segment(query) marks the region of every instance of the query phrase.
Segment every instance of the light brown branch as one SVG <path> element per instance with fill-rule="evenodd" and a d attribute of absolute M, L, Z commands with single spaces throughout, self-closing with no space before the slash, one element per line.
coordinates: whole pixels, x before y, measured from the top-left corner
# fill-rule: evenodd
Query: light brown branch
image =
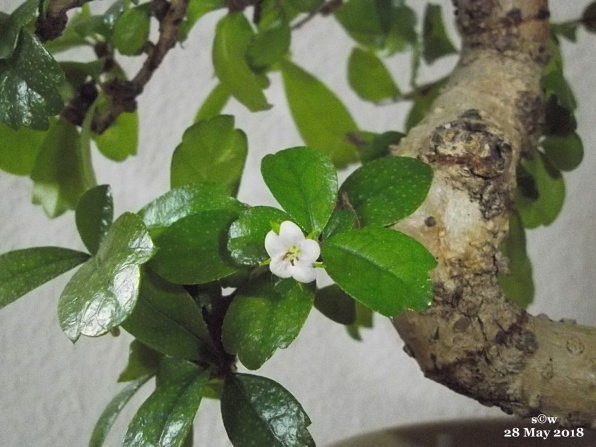
<path fill-rule="evenodd" d="M 499 248 L 508 230 L 508 221 L 512 210 L 516 167 L 523 149 L 535 146 L 540 133 L 543 104 L 540 80 L 543 67 L 547 60 L 548 14 L 546 0 L 458 0 L 456 4 L 459 25 L 463 34 L 463 49 L 460 61 L 428 116 L 402 140 L 396 154 L 422 158 L 433 166 L 435 177 L 428 199 L 416 213 L 394 227 L 421 240 L 438 259 L 438 266 L 433 273 L 435 295 L 432 307 L 422 314 L 407 312 L 394 322 L 408 353 L 416 359 L 425 375 L 484 404 L 497 406 L 509 413 L 525 416 L 544 414 L 558 417 L 563 425 L 596 427 L 596 330 L 565 322 L 554 322 L 545 317 L 534 317 L 505 299 L 499 287 L 497 275 L 508 268 Z M 432 217 L 434 226 L 424 225 Z"/>

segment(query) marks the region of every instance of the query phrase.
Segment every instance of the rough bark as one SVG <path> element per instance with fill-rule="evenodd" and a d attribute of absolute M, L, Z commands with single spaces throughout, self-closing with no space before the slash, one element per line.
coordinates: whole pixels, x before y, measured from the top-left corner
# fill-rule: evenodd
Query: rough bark
<path fill-rule="evenodd" d="M 543 316 L 534 317 L 503 297 L 496 274 L 507 270 L 507 262 L 498 249 L 507 233 L 515 186 L 515 170 L 521 156 L 535 146 L 540 133 L 543 101 L 540 85 L 541 72 L 547 60 L 548 14 L 546 0 L 460 0 L 456 2 L 458 23 L 463 33 L 463 49 L 460 60 L 448 83 L 423 122 L 411 131 L 396 150 L 396 154 L 418 157 L 434 166 L 435 178 L 428 199 L 415 214 L 394 227 L 421 240 L 439 261 L 433 275 L 435 295 L 431 309 L 421 314 L 407 312 L 393 322 L 405 343 L 405 350 L 416 359 L 425 375 L 486 405 L 494 405 L 523 417 L 541 414 L 556 416 L 562 425 L 596 427 L 596 329 L 580 326 L 568 321 L 555 322 Z"/>

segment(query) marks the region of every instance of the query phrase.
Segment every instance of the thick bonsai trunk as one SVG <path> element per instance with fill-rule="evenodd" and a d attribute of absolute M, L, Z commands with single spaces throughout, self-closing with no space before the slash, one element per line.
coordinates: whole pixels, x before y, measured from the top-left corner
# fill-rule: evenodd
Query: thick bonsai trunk
<path fill-rule="evenodd" d="M 546 0 L 460 0 L 456 2 L 458 23 L 463 33 L 463 51 L 458 65 L 429 115 L 401 143 L 395 154 L 419 157 L 434 166 L 435 179 L 428 198 L 419 211 L 395 227 L 421 240 L 440 262 L 433 275 L 435 297 L 432 307 L 422 314 L 407 312 L 394 322 L 408 352 L 417 360 L 425 375 L 484 404 L 498 406 L 508 413 L 529 416 L 542 413 L 559 418 L 558 422 L 566 425 L 596 427 L 596 330 L 566 322 L 554 322 L 543 316 L 534 317 L 503 297 L 496 276 L 508 267 L 498 248 L 508 231 L 508 221 L 512 210 L 516 167 L 523 152 L 535 147 L 541 125 L 543 102 L 540 81 L 543 66 L 548 60 L 548 12 Z"/>

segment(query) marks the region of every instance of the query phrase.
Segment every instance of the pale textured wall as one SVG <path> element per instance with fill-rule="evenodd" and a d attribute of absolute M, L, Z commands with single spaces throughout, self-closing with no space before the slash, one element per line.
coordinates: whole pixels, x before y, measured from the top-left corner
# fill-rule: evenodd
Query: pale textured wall
<path fill-rule="evenodd" d="M 311 431 L 320 446 L 351 435 L 387 426 L 440 419 L 467 418 L 499 415 L 498 411 L 484 407 L 423 378 L 412 360 L 402 352 L 402 343 L 387 320 L 377 317 L 374 330 L 365 332 L 362 344 L 352 341 L 341 326 L 327 321 L 314 310 L 302 333 L 290 348 L 277 354 L 259 373 L 274 378 L 290 390 L 303 404 L 313 422 Z M 56 317 L 56 301 L 68 277 L 63 277 L 37 290 L 0 311 L 0 447 L 84 447 L 98 415 L 119 387 L 114 381 L 126 362 L 129 336 L 82 339 L 74 345 L 60 332 Z M 567 73 L 579 99 L 579 128 L 588 152 L 581 168 L 566 176 L 569 198 L 560 218 L 551 227 L 530 232 L 530 251 L 534 261 L 538 297 L 532 311 L 543 311 L 555 318 L 570 317 L 586 324 L 596 324 L 596 304 L 593 291 L 596 287 L 594 222 L 596 218 L 593 174 L 596 170 L 596 125 L 596 97 L 593 48 L 596 37 L 580 32 L 579 45 L 566 45 Z M 169 158 L 201 102 L 215 83 L 210 65 L 210 48 L 215 16 L 202 19 L 185 45 L 171 52 L 141 98 L 141 141 L 138 156 L 118 165 L 96 156 L 98 180 L 113 186 L 117 213 L 136 209 L 167 190 Z M 329 84 L 349 106 L 362 129 L 377 131 L 402 128 L 404 107 L 376 107 L 364 104 L 346 87 L 346 60 L 352 45 L 332 19 L 317 19 L 295 33 L 292 48 L 296 60 Z M 74 229 L 72 212 L 51 222 L 30 202 L 31 180 L 0 173 L 0 251 L 42 245 L 55 245 L 83 249 Z M 302 143 L 288 114 L 278 75 L 272 75 L 272 85 L 266 94 L 275 108 L 253 115 L 234 102 L 225 111 L 236 115 L 236 125 L 248 133 L 251 155 L 239 198 L 252 204 L 273 204 L 257 170 L 263 154 Z M 216 401 L 202 403 L 196 425 L 196 446 L 229 447 Z M 555 18 L 577 18 L 583 6 L 561 1 L 555 5 Z M 391 61 L 391 68 L 405 89 L 407 77 L 399 68 L 408 66 L 406 58 Z M 109 445 L 116 446 L 126 426 L 120 421 Z M 15 4 L 17 0 L 0 0 L 0 5 Z M 134 404 L 123 413 L 130 419 Z M 431 80 L 434 73 L 424 71 L 425 78 Z"/>

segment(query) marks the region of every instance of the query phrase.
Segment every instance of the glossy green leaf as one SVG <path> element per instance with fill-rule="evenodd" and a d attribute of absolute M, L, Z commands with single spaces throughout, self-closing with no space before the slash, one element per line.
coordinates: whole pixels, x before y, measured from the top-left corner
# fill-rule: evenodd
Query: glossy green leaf
<path fill-rule="evenodd" d="M 140 278 L 140 266 L 149 260 L 155 252 L 155 248 L 142 221 L 135 214 L 125 213 L 116 220 L 110 228 L 97 254 L 84 264 L 71 279 L 63 291 L 58 304 L 58 315 L 61 328 L 74 343 L 81 334 L 88 336 L 100 336 L 121 324 L 132 311 L 137 301 Z"/>
<path fill-rule="evenodd" d="M 322 232 L 322 236 L 323 240 L 327 239 L 338 233 L 339 233 L 351 230 L 354 226 L 356 222 L 356 217 L 355 213 L 351 210 L 345 210 L 341 209 L 334 212 L 331 216 L 327 224 Z"/>
<path fill-rule="evenodd" d="M 112 31 L 118 18 L 129 8 L 130 2 L 129 0 L 115 0 L 109 7 L 100 18 L 103 24 L 108 32 L 106 36 Z"/>
<path fill-rule="evenodd" d="M 192 298 L 183 287 L 169 283 L 148 270 L 143 270 L 138 300 L 132 312 L 122 324 L 123 328 L 144 344 L 160 352 L 174 357 L 206 362 L 214 352 L 208 330 L 200 309 Z"/>
<path fill-rule="evenodd" d="M 560 172 L 553 167 L 543 154 L 537 153 L 532 160 L 527 160 L 522 163 L 523 168 L 529 173 L 534 180 L 538 195 L 537 199 L 528 198 L 519 193 L 516 195 L 515 204 L 520 215 L 525 228 L 533 228 L 543 225 L 548 226 L 556 219 L 562 207 L 565 197 L 565 185 L 564 180 Z"/>
<path fill-rule="evenodd" d="M 63 103 L 58 90 L 64 80 L 64 75 L 59 65 L 35 38 L 23 30 L 19 35 L 17 45 L 10 57 L 6 59 L 0 60 L 0 120 L 15 130 L 22 126 L 38 130 L 44 130 L 48 128 L 48 116 L 57 114 L 63 109 Z"/>
<path fill-rule="evenodd" d="M 75 219 L 77 228 L 83 242 L 91 254 L 96 254 L 113 220 L 113 199 L 109 185 L 101 185 L 87 191 L 80 199 L 76 208 Z"/>
<path fill-rule="evenodd" d="M 226 4 L 225 0 L 190 0 L 188 3 L 186 14 L 184 19 L 180 26 L 179 40 L 183 41 L 187 39 L 189 33 L 194 25 L 201 17 L 207 13 L 220 8 L 224 8 Z"/>
<path fill-rule="evenodd" d="M 152 230 L 152 234 L 156 234 L 173 223 L 187 216 L 204 211 L 215 210 L 226 210 L 235 211 L 239 213 L 244 209 L 244 205 L 232 197 L 229 196 L 224 185 L 212 184 L 192 184 L 173 189 L 147 205 L 139 213 L 148 228 Z"/>
<path fill-rule="evenodd" d="M 291 279 L 286 279 L 275 285 L 270 275 L 264 275 L 259 278 L 250 282 L 236 294 L 225 316 L 222 331 L 222 341 L 227 351 L 237 355 L 245 367 L 252 370 L 260 368 L 274 353 L 278 349 L 286 349 L 300 332 L 308 316 L 313 305 L 313 294 L 306 286 Z"/>
<path fill-rule="evenodd" d="M 27 0 L 16 8 L 10 15 L 2 13 L 0 13 L 0 60 L 9 58 L 13 53 L 17 45 L 21 28 L 34 18 L 38 8 L 39 0 Z"/>
<path fill-rule="evenodd" d="M 509 260 L 509 274 L 499 276 L 499 282 L 506 297 L 516 302 L 526 308 L 533 301 L 534 293 L 534 286 L 531 262 L 527 254 L 525 232 L 519 215 L 515 212 L 511 218 L 509 224 L 509 233 L 501 247 L 502 252 Z"/>
<path fill-rule="evenodd" d="M 348 333 L 351 338 L 357 341 L 362 341 L 361 330 L 364 329 L 371 329 L 373 326 L 374 314 L 372 310 L 364 305 L 356 301 L 355 306 L 355 322 L 351 324 L 346 327 Z"/>
<path fill-rule="evenodd" d="M 328 87 L 312 75 L 296 65 L 289 61 L 282 61 L 281 66 L 283 79 L 286 95 L 292 116 L 300 134 L 307 145 L 329 155 L 336 167 L 343 167 L 357 159 L 356 151 L 346 138 L 347 134 L 358 130 L 357 126 L 346 107 Z"/>
<path fill-rule="evenodd" d="M 221 113 L 231 96 L 231 95 L 227 87 L 220 82 L 211 92 L 205 100 L 198 111 L 196 116 L 194 122 L 205 120 L 208 120 L 215 117 Z"/>
<path fill-rule="evenodd" d="M 149 4 L 139 6 L 129 9 L 123 12 L 121 16 L 114 22 L 114 26 L 110 40 L 112 44 L 121 54 L 130 56 L 140 54 L 149 37 L 150 25 L 150 11 Z"/>
<path fill-rule="evenodd" d="M 229 90 L 234 97 L 252 111 L 258 111 L 270 108 L 256 74 L 252 72 L 247 62 L 246 55 L 250 42 L 254 35 L 251 25 L 242 13 L 231 13 L 221 19 L 217 26 L 213 47 L 213 62 L 216 74 L 220 80 Z"/>
<path fill-rule="evenodd" d="M 312 11 L 323 3 L 324 0 L 289 0 L 289 2 L 297 11 L 302 12 L 308 12 Z"/>
<path fill-rule="evenodd" d="M 263 179 L 277 201 L 291 217 L 309 233 L 316 230 L 322 230 L 328 221 L 335 206 L 337 198 L 337 176 L 335 168 L 328 157 L 316 150 L 304 147 L 295 147 L 265 156 L 262 161 L 261 168 Z"/>
<path fill-rule="evenodd" d="M 330 276 L 344 291 L 357 300 L 383 315 L 393 317 L 399 315 L 405 308 L 417 311 L 425 310 L 432 301 L 432 283 L 428 274 L 436 265 L 435 259 L 419 242 L 399 232 L 384 228 L 367 228 L 338 234 L 326 241 L 322 248 L 323 261 Z"/>
<path fill-rule="evenodd" d="M 148 375 L 152 376 L 156 374 L 162 355 L 156 351 L 137 340 L 133 340 L 130 345 L 128 362 L 125 368 L 118 377 L 118 382 L 128 382 L 136 380 Z"/>
<path fill-rule="evenodd" d="M 122 447 L 183 447 L 190 431 L 208 380 L 208 375 L 195 365 L 187 361 L 167 357 L 162 360 L 158 374 L 156 389 L 140 407 L 129 425 Z"/>
<path fill-rule="evenodd" d="M 102 447 L 106 440 L 110 430 L 118 416 L 124 407 L 139 390 L 152 376 L 150 375 L 145 375 L 131 382 L 122 389 L 109 403 L 101 415 L 95 426 L 90 439 L 89 447 Z"/>
<path fill-rule="evenodd" d="M 41 144 L 46 135 L 46 132 L 32 130 L 25 127 L 15 130 L 0 122 L 0 169 L 15 175 L 30 175 L 33 169 L 38 152 Z"/>
<path fill-rule="evenodd" d="M 40 147 L 31 176 L 34 183 L 33 194 L 34 202 L 42 204 L 45 213 L 51 217 L 55 217 L 70 209 L 75 209 L 80 197 L 90 188 L 94 186 L 95 179 L 89 172 L 88 160 L 84 156 L 81 144 L 81 138 L 76 127 L 61 117 L 52 124 Z"/>
<path fill-rule="evenodd" d="M 583 158 L 584 152 L 582 140 L 576 133 L 566 136 L 547 136 L 540 144 L 543 149 L 548 159 L 554 167 L 562 171 L 570 171 L 578 167 Z"/>
<path fill-rule="evenodd" d="M 447 35 L 443 22 L 441 5 L 427 3 L 424 17 L 423 28 L 423 56 L 426 63 L 431 64 L 438 59 L 450 54 L 457 53 L 456 49 Z"/>
<path fill-rule="evenodd" d="M 205 211 L 187 216 L 175 222 L 154 238 L 155 244 L 159 249 L 155 257 L 151 260 L 150 265 L 156 272 L 169 281 L 178 284 L 204 284 L 232 274 L 239 268 L 233 263 L 226 247 L 229 227 L 234 220 L 238 218 L 238 212 L 233 210 L 221 210 Z"/>
<path fill-rule="evenodd" d="M 402 157 L 385 157 L 365 164 L 351 174 L 341 187 L 340 191 L 346 194 L 350 204 L 356 212 L 361 226 L 371 225 L 388 226 L 410 215 L 419 207 L 426 197 L 432 183 L 433 173 L 430 166 L 414 158 Z"/>
<path fill-rule="evenodd" d="M 592 33 L 596 33 L 596 2 L 592 2 L 591 4 L 586 7 L 582 14 L 581 22 L 587 31 Z"/>
<path fill-rule="evenodd" d="M 287 220 L 291 220 L 287 214 L 280 210 L 275 208 L 263 206 L 246 209 L 235 222 L 231 226 L 229 232 L 228 249 L 233 260 L 240 265 L 257 266 L 269 258 L 265 248 L 264 242 L 266 234 L 271 230 L 271 221 L 279 223 Z"/>
<path fill-rule="evenodd" d="M 348 61 L 348 80 L 351 87 L 363 100 L 374 102 L 379 102 L 388 99 L 394 98 L 400 95 L 400 91 L 389 72 L 381 60 L 372 52 L 357 47 L 353 49 Z"/>
<path fill-rule="evenodd" d="M 405 135 L 403 133 L 394 131 L 389 131 L 381 134 L 375 135 L 370 143 L 358 147 L 358 151 L 360 155 L 360 158 L 363 163 L 367 163 L 378 158 L 390 156 L 391 146 L 398 145 L 401 140 Z"/>
<path fill-rule="evenodd" d="M 94 140 L 101 153 L 108 158 L 115 161 L 123 161 L 129 156 L 136 155 L 137 151 L 139 130 L 138 113 L 136 112 L 127 112 L 121 113 L 113 124 L 100 135 L 93 135 Z"/>
<path fill-rule="evenodd" d="M 227 377 L 224 386 L 221 403 L 223 421 L 228 435 L 234 447 L 252 447 L 256 446 L 279 447 L 314 447 L 315 443 L 307 429 L 311 422 L 298 401 L 285 388 L 268 378 L 245 374 L 234 374 Z"/>
<path fill-rule="evenodd" d="M 85 253 L 58 247 L 39 247 L 12 251 L 0 255 L 0 309 L 36 288 L 86 261 L 90 257 Z"/>
<path fill-rule="evenodd" d="M 247 49 L 246 57 L 251 67 L 262 68 L 267 67 L 276 63 L 289 52 L 290 47 L 291 33 L 289 24 L 285 21 L 278 21 L 276 25 L 261 30 L 254 37 Z"/>
<path fill-rule="evenodd" d="M 219 183 L 225 185 L 227 191 L 231 194 L 237 192 L 244 166 L 248 149 L 246 135 L 240 129 L 234 129 L 234 117 L 227 115 L 219 115 L 208 120 L 200 121 L 194 124 L 184 132 L 183 139 L 174 152 L 171 165 L 171 187 L 175 188 L 194 183 Z"/>
<path fill-rule="evenodd" d="M 316 290 L 315 297 L 314 306 L 324 315 L 330 319 L 340 324 L 349 325 L 356 323 L 356 302 L 352 297 L 347 294 L 338 286 L 336 284 Z"/>

